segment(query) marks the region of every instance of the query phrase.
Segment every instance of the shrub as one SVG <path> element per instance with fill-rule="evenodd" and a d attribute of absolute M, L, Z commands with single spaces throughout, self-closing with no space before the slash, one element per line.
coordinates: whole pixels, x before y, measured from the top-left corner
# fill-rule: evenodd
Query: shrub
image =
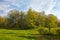
<path fill-rule="evenodd" d="M 52 35 L 58 35 L 57 29 L 55 28 L 51 28 L 50 33 Z"/>
<path fill-rule="evenodd" d="M 57 29 L 57 32 L 59 36 L 60 34 L 60 29 Z"/>
<path fill-rule="evenodd" d="M 38 31 L 41 33 L 39 34 L 46 35 L 60 35 L 60 29 L 55 28 L 51 28 L 49 33 L 49 29 L 47 28 L 40 28 Z"/>
<path fill-rule="evenodd" d="M 38 31 L 41 33 L 39 34 L 46 35 L 47 35 L 49 31 L 48 28 L 40 28 Z"/>

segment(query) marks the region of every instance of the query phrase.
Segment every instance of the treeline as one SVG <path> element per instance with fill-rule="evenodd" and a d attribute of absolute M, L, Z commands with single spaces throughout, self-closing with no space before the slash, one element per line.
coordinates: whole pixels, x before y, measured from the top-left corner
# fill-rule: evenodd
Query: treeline
<path fill-rule="evenodd" d="M 8 12 L 7 16 L 5 17 L 0 16 L 0 28 L 15 29 L 32 29 L 36 28 L 45 27 L 50 29 L 51 28 L 60 27 L 60 22 L 56 16 L 52 14 L 46 15 L 44 11 L 42 12 L 38 12 L 31 9 L 30 9 L 26 12 L 16 10 L 12 10 Z"/>

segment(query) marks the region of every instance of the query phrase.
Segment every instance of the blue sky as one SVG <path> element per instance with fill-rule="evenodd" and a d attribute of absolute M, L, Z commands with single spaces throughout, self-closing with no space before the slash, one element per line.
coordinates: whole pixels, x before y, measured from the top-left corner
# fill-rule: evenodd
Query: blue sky
<path fill-rule="evenodd" d="M 56 15 L 60 20 L 60 0 L 0 0 L 0 16 L 3 16 L 7 14 L 9 10 L 15 9 L 19 10 L 26 11 L 30 8 L 34 8 L 32 9 L 38 11 L 43 11 L 43 9 L 46 13 L 47 14 L 52 14 Z"/>

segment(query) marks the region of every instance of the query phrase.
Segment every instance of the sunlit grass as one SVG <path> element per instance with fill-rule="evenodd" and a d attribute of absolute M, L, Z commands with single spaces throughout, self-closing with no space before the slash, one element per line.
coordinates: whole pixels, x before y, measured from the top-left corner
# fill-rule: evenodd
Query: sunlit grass
<path fill-rule="evenodd" d="M 40 33 L 36 30 L 10 30 L 4 29 L 0 29 L 0 40 L 28 40 L 30 39 L 26 37 L 28 36 L 32 36 L 32 34 L 38 34 Z M 31 40 L 34 40 L 32 37 Z"/>

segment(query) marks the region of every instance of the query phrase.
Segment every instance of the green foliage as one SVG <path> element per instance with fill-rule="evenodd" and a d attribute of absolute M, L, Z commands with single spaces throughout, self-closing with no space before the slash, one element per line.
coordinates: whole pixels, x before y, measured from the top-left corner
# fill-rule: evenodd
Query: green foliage
<path fill-rule="evenodd" d="M 37 31 L 39 31 L 41 35 L 53 35 L 57 36 L 60 35 L 60 28 L 52 28 L 51 27 L 50 32 L 48 28 L 41 28 Z"/>
<path fill-rule="evenodd" d="M 59 36 L 60 34 L 60 28 L 57 28 L 56 30 L 58 34 Z"/>
<path fill-rule="evenodd" d="M 37 22 L 37 16 L 38 16 L 37 12 L 33 11 L 31 10 L 33 9 L 29 9 L 26 16 L 26 20 L 25 23 L 26 27 L 31 28 L 37 28 L 35 27 L 39 25 L 35 22 Z"/>
<path fill-rule="evenodd" d="M 16 10 L 11 10 L 8 14 L 9 23 L 9 27 L 13 27 L 16 26 L 16 25 L 18 21 L 16 20 L 18 20 L 20 15 L 18 11 Z"/>
<path fill-rule="evenodd" d="M 54 35 L 60 35 L 60 28 L 51 28 L 51 34 Z"/>
<path fill-rule="evenodd" d="M 57 29 L 55 28 L 51 28 L 50 33 L 52 35 L 58 35 Z"/>
<path fill-rule="evenodd" d="M 48 28 L 40 28 L 38 31 L 41 33 L 39 34 L 46 35 L 49 33 L 49 32 Z"/>
<path fill-rule="evenodd" d="M 8 24 L 9 23 L 7 18 L 5 17 L 0 17 L 0 28 L 4 28 L 2 27 L 7 28 Z"/>
<path fill-rule="evenodd" d="M 38 15 L 38 20 L 36 21 L 38 21 L 40 26 L 43 27 L 45 27 L 46 16 L 44 10 L 42 13 L 41 11 Z"/>
<path fill-rule="evenodd" d="M 57 17 L 52 14 L 49 14 L 46 19 L 46 25 L 45 26 L 49 28 L 50 27 L 57 27 L 57 23 L 58 21 Z"/>
<path fill-rule="evenodd" d="M 58 25 L 59 28 L 60 26 L 60 21 L 59 19 L 57 26 Z"/>
<path fill-rule="evenodd" d="M 60 23 L 57 17 L 54 15 L 53 14 L 45 15 L 45 12 L 43 11 L 42 12 L 38 12 L 31 9 L 29 9 L 27 12 L 20 11 L 20 12 L 18 10 L 12 10 L 8 12 L 8 15 L 6 17 L 0 17 L 0 28 L 8 28 L 8 29 L 39 29 L 39 32 L 41 32 L 41 34 L 49 34 L 51 32 L 51 34 L 57 34 L 57 32 L 55 31 L 55 29 L 53 29 L 53 30 L 51 28 L 57 28 L 58 26 L 60 26 Z M 58 30 L 58 32 L 60 31 Z M 55 33 L 52 32 L 55 32 Z M 47 28 L 47 29 L 46 28 Z M 51 30 L 52 30 L 52 31 Z"/>

